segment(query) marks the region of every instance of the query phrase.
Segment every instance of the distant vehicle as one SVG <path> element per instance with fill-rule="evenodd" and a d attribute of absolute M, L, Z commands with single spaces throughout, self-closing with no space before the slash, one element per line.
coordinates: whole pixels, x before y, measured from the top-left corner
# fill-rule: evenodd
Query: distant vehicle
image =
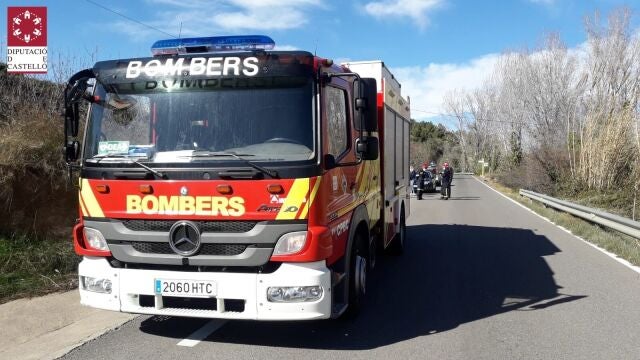
<path fill-rule="evenodd" d="M 429 175 L 429 182 L 431 183 L 426 186 L 427 191 L 431 191 L 436 192 L 436 182 L 435 177 L 432 172 Z"/>

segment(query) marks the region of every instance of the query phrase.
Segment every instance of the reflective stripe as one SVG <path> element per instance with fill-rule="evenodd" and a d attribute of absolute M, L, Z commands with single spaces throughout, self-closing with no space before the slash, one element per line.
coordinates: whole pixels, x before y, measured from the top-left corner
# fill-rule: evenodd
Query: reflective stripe
<path fill-rule="evenodd" d="M 89 216 L 94 217 L 104 217 L 104 214 L 95 196 L 87 179 L 82 179 L 81 188 L 80 194 L 85 206 Z"/>
<path fill-rule="evenodd" d="M 363 175 L 360 179 L 359 183 L 358 184 L 358 193 L 361 194 L 367 193 L 371 187 L 371 183 L 375 180 L 372 179 L 371 169 L 373 168 L 370 163 L 370 161 L 365 161 L 362 166 L 363 170 Z"/>
<path fill-rule="evenodd" d="M 361 201 L 351 203 L 351 204 L 341 209 L 336 212 L 338 216 L 339 217 L 343 216 L 362 204 L 366 204 L 372 199 L 379 195 L 379 193 L 374 191 L 372 191 Z"/>
<path fill-rule="evenodd" d="M 78 195 L 79 203 L 79 204 L 82 214 L 84 217 L 88 216 L 88 213 L 85 206 L 79 191 Z"/>
<path fill-rule="evenodd" d="M 295 219 L 304 201 L 306 196 L 309 189 L 309 178 L 304 178 L 300 179 L 296 179 L 293 184 L 284 203 L 281 208 L 276 218 L 278 220 Z"/>
<path fill-rule="evenodd" d="M 319 188 L 321 181 L 321 176 L 319 176 L 318 178 L 317 176 L 315 183 L 308 200 L 306 204 L 305 204 L 301 213 L 299 217 L 299 219 L 306 219 L 307 217 L 308 212 L 315 198 Z"/>
<path fill-rule="evenodd" d="M 365 165 L 361 163 L 360 167 L 359 165 L 358 167 L 358 171 L 356 176 L 356 180 L 355 183 L 358 184 L 359 184 L 360 178 L 362 174 L 364 166 Z M 365 163 L 366 165 L 366 162 Z"/>

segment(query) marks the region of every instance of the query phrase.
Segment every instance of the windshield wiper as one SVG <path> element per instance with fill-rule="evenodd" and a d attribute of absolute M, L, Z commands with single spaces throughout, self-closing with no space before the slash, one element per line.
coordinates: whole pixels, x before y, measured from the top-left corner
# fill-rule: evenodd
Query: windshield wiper
<path fill-rule="evenodd" d="M 187 155 L 187 157 L 197 158 L 200 157 L 219 157 L 228 156 L 242 161 L 248 165 L 264 174 L 268 175 L 272 178 L 278 178 L 279 176 L 277 171 L 265 168 L 252 162 L 249 160 L 244 158 L 243 156 L 256 156 L 252 154 L 238 154 L 234 152 L 214 152 L 203 150 L 195 150 L 191 155 Z"/>
<path fill-rule="evenodd" d="M 96 163 L 98 163 L 102 160 L 107 159 L 127 159 L 131 163 L 138 165 L 159 178 L 164 178 L 165 176 L 163 173 L 150 167 L 127 155 L 111 154 L 104 154 L 102 155 L 96 155 L 90 158 L 93 159 L 97 159 Z"/>

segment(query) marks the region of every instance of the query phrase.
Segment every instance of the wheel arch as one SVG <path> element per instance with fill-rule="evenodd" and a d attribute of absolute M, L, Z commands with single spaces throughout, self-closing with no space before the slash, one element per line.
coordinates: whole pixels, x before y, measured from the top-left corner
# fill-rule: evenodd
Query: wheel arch
<path fill-rule="evenodd" d="M 352 214 L 349 230 L 349 234 L 346 246 L 344 260 L 345 258 L 345 268 L 348 273 L 350 263 L 351 254 L 353 247 L 353 243 L 357 233 L 359 232 L 363 232 L 364 238 L 367 242 L 367 252 L 370 245 L 371 237 L 369 236 L 370 228 L 370 221 L 366 207 L 363 203 L 355 209 Z"/>
<path fill-rule="evenodd" d="M 334 300 L 345 305 L 349 303 L 350 292 L 349 288 L 351 272 L 351 260 L 354 247 L 353 244 L 358 233 L 358 232 L 362 232 L 367 242 L 371 242 L 371 238 L 369 235 L 370 227 L 369 229 L 370 220 L 367 211 L 366 206 L 363 204 L 354 209 L 351 217 L 347 242 L 344 254 L 344 256 L 331 269 L 344 274 L 343 279 L 340 284 L 340 291 L 334 291 Z M 334 317 L 340 316 L 344 310 L 331 315 Z"/>

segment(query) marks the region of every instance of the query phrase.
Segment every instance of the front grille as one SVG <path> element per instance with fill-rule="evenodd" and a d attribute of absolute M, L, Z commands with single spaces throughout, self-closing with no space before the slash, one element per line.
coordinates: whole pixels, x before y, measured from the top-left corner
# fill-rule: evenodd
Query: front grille
<path fill-rule="evenodd" d="M 207 310 L 217 311 L 217 298 L 193 298 L 179 297 L 163 296 L 162 299 L 164 308 L 184 309 Z M 225 312 L 244 312 L 245 308 L 245 300 L 237 299 L 224 299 Z M 144 307 L 155 307 L 155 297 L 151 295 L 139 295 L 139 306 Z"/>
<path fill-rule="evenodd" d="M 197 254 L 202 255 L 209 255 L 232 256 L 242 254 L 246 249 L 248 245 L 240 244 L 216 244 L 204 243 Z M 130 242 L 131 246 L 138 252 L 152 254 L 176 254 L 171 248 L 168 242 Z"/>
<path fill-rule="evenodd" d="M 201 232 L 205 233 L 209 232 L 226 233 L 240 233 L 247 232 L 253 229 L 257 223 L 256 221 L 193 221 L 199 228 Z M 122 221 L 123 225 L 128 229 L 134 231 L 146 231 L 169 232 L 176 220 L 143 220 L 131 219 Z"/>

